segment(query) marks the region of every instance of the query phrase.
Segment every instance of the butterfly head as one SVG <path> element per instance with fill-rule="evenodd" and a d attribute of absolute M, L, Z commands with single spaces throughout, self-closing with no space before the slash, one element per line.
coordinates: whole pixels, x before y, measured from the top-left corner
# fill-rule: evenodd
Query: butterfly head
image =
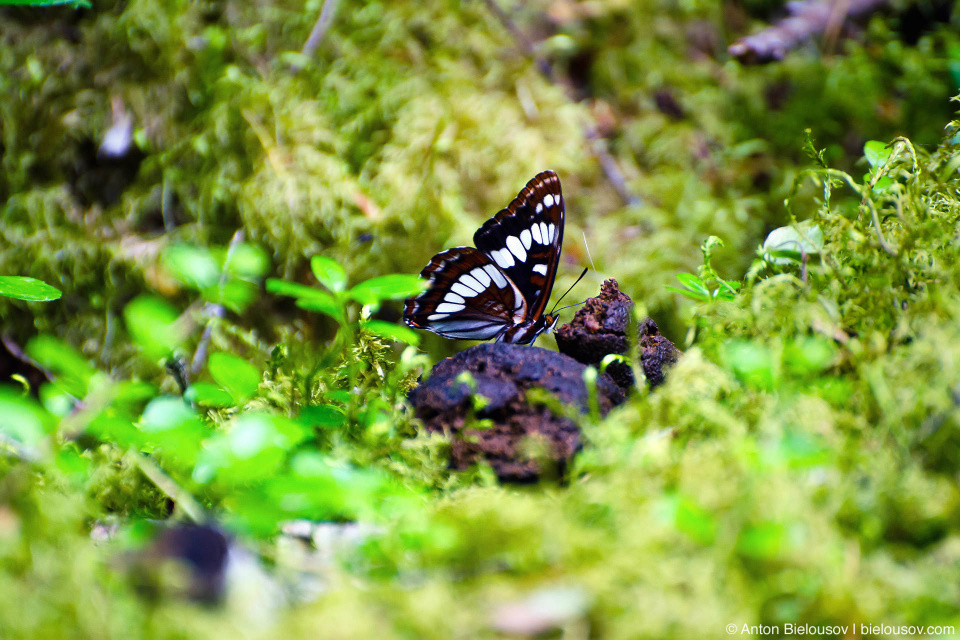
<path fill-rule="evenodd" d="M 534 320 L 526 321 L 514 325 L 502 332 L 496 341 L 517 344 L 527 344 L 532 345 L 540 334 L 553 332 L 559 320 L 559 315 L 544 314 Z"/>
<path fill-rule="evenodd" d="M 543 330 L 547 333 L 552 333 L 556 326 L 559 321 L 559 315 L 555 314 L 543 314 L 543 320 L 545 324 L 545 329 Z"/>

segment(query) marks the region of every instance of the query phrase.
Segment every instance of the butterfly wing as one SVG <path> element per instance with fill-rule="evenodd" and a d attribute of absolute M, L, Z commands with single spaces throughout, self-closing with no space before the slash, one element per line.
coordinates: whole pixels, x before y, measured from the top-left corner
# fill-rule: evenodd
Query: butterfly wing
<path fill-rule="evenodd" d="M 420 295 L 405 301 L 404 319 L 409 326 L 434 332 L 446 338 L 457 339 L 487 340 L 496 337 L 523 319 L 528 311 L 526 301 L 517 286 L 483 253 L 471 247 L 456 247 L 437 254 L 421 272 L 421 277 L 430 281 L 430 287 Z"/>
<path fill-rule="evenodd" d="M 475 246 L 502 270 L 520 292 L 526 302 L 526 313 L 523 319 L 529 321 L 537 319 L 543 314 L 550 297 L 559 264 L 564 226 L 564 205 L 559 177 L 552 171 L 545 171 L 532 178 L 510 204 L 485 223 L 474 235 Z"/>

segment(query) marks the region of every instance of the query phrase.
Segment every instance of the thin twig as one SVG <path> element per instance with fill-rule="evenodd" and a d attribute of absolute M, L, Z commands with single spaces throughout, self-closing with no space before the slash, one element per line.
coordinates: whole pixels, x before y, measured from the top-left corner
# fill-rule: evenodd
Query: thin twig
<path fill-rule="evenodd" d="M 25 353 L 21 347 L 17 344 L 8 335 L 4 334 L 0 337 L 0 341 L 10 354 L 19 361 L 41 372 L 49 381 L 53 381 L 55 377 L 52 373 L 44 368 L 35 360 Z"/>
<path fill-rule="evenodd" d="M 895 256 L 897 255 L 896 251 L 888 245 L 883 235 L 877 210 L 872 201 L 868 199 L 866 201 L 870 210 L 873 224 L 877 237 L 879 243 L 882 249 L 890 255 Z"/>
<path fill-rule="evenodd" d="M 616 161 L 607 149 L 605 141 L 593 130 L 586 130 L 586 138 L 591 141 L 591 149 L 598 160 L 608 180 L 623 202 L 629 206 L 642 206 L 642 199 L 630 191 Z"/>
<path fill-rule="evenodd" d="M 300 54 L 306 58 L 311 58 L 314 54 L 322 42 L 330 26 L 335 15 L 339 0 L 326 0 L 322 8 L 319 16 Z M 299 64 L 295 64 L 292 68 L 293 73 L 299 72 L 302 68 Z"/>
<path fill-rule="evenodd" d="M 225 308 L 219 304 L 209 302 L 204 305 L 202 314 L 208 319 L 191 364 L 191 373 L 196 376 L 206 364 L 207 353 L 212 336 L 213 325 L 212 318 L 221 318 L 225 316 Z M 226 281 L 228 267 L 237 246 L 244 241 L 245 235 L 242 229 L 234 233 L 229 246 L 218 285 L 221 294 Z"/>
<path fill-rule="evenodd" d="M 220 305 L 212 303 L 207 303 L 204 308 L 204 314 L 209 320 L 207 322 L 192 361 L 190 370 L 192 375 L 196 375 L 204 368 L 207 359 L 209 344 L 211 340 L 212 336 L 213 325 L 212 318 L 222 318 L 225 314 L 224 308 Z"/>
<path fill-rule="evenodd" d="M 172 210 L 173 198 L 173 193 L 165 177 L 162 185 L 161 208 L 161 213 L 165 231 L 170 232 L 175 231 L 176 225 Z"/>
<path fill-rule="evenodd" d="M 159 489 L 179 506 L 191 521 L 197 524 L 201 524 L 209 520 L 201 504 L 188 492 L 182 488 L 159 467 L 153 460 L 138 452 L 133 451 L 131 454 L 141 472 Z"/>
<path fill-rule="evenodd" d="M 510 32 L 523 54 L 534 59 L 539 71 L 546 77 L 552 80 L 552 68 L 548 61 L 538 54 L 535 47 L 526 34 L 498 4 L 495 0 L 483 0 L 488 8 L 506 29 Z"/>
<path fill-rule="evenodd" d="M 585 136 L 590 143 L 590 150 L 597 159 L 606 177 L 625 205 L 633 206 L 642 205 L 642 199 L 630 191 L 615 158 L 610 154 L 602 137 L 597 134 L 596 127 L 588 127 L 585 131 Z M 540 72 L 552 83 L 557 84 L 551 66 L 548 61 L 538 54 L 530 38 L 497 3 L 496 0 L 484 0 L 489 10 L 512 36 L 523 53 L 534 60 Z M 577 102 L 571 95 L 569 89 L 565 88 L 566 97 L 572 102 Z"/>

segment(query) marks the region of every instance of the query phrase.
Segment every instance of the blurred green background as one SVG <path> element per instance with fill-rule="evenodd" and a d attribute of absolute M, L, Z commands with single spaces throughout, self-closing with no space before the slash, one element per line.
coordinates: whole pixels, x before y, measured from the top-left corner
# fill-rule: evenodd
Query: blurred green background
<path fill-rule="evenodd" d="M 960 91 L 960 39 L 951 3 L 896 1 L 847 24 L 837 38 L 807 42 L 778 62 L 751 67 L 731 58 L 727 46 L 785 16 L 783 5 L 764 1 L 336 2 L 316 51 L 302 53 L 323 2 L 96 1 L 89 7 L 0 7 L 0 274 L 36 277 L 64 293 L 48 304 L 1 298 L 0 431 L 9 447 L 0 465 L 0 637 L 503 637 L 506 619 L 547 617 L 543 632 L 566 638 L 700 638 L 726 635 L 726 624 L 792 624 L 960 624 L 960 450 L 956 144 L 952 97 Z M 444 437 L 420 433 L 403 400 L 421 370 L 466 345 L 411 335 L 398 328 L 405 280 L 355 287 L 388 274 L 416 274 L 438 250 L 463 244 L 537 172 L 549 168 L 560 174 L 568 211 L 559 292 L 587 265 L 593 269 L 572 295 L 583 300 L 611 276 L 687 355 L 664 389 L 637 395 L 605 419 L 584 416 L 585 449 L 562 483 L 500 488 L 487 468 L 448 474 Z M 202 608 L 176 597 L 146 598 L 126 578 L 124 551 L 144 546 L 143 522 L 190 517 L 190 501 L 220 519 L 268 568 L 219 608 Z M 323 585 L 314 592 L 304 586 L 302 550 L 277 533 L 283 520 L 295 518 L 370 523 L 375 532 L 309 573 Z M 764 263 L 757 249 L 771 231 L 797 220 L 813 220 L 823 237 L 810 265 Z M 667 290 L 679 273 L 698 273 L 707 236 L 721 238 L 709 266 L 744 289 L 734 300 L 696 301 Z M 864 145 L 909 140 L 872 162 Z M 105 547 L 90 537 L 105 522 L 119 531 Z M 183 362 L 188 380 L 166 368 Z M 183 381 L 192 407 L 177 399 Z"/>

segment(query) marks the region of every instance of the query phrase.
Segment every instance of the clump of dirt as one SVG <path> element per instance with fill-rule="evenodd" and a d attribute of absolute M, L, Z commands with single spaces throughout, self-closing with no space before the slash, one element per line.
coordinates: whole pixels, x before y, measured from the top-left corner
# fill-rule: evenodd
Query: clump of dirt
<path fill-rule="evenodd" d="M 676 363 L 682 354 L 669 339 L 661 335 L 655 322 L 647 317 L 640 325 L 638 332 L 640 358 L 646 379 L 651 388 L 658 386 L 664 382 L 664 369 Z"/>
<path fill-rule="evenodd" d="M 532 402 L 528 394 L 534 387 L 550 392 L 561 404 L 586 412 L 589 408 L 589 391 L 583 379 L 584 365 L 565 355 L 535 347 L 498 343 L 475 346 L 437 364 L 427 379 L 409 395 L 417 415 L 430 431 L 447 433 L 452 436 L 451 468 L 463 469 L 473 464 L 480 458 L 486 461 L 503 481 L 528 482 L 537 480 L 543 471 L 544 462 L 553 463 L 560 471 L 581 446 L 581 435 L 575 423 L 542 403 Z M 597 381 L 597 400 L 601 415 L 625 400 L 624 392 L 605 375 Z M 540 455 L 532 454 L 539 440 Z"/>
<path fill-rule="evenodd" d="M 570 322 L 560 327 L 555 334 L 559 350 L 582 363 L 598 367 L 608 354 L 626 355 L 629 350 L 628 331 L 633 303 L 629 297 L 620 291 L 616 279 L 608 279 L 603 283 L 599 296 L 588 299 Z M 646 318 L 638 329 L 639 349 L 642 363 L 648 384 L 653 388 L 663 383 L 665 367 L 675 363 L 680 353 L 668 339 L 660 335 L 658 327 L 652 319 Z M 633 388 L 634 376 L 630 366 L 624 362 L 611 362 L 605 372 L 626 392 Z"/>
<path fill-rule="evenodd" d="M 554 335 L 560 351 L 584 364 L 599 367 L 603 358 L 609 354 L 627 354 L 629 348 L 628 331 L 633 303 L 631 299 L 620 291 L 616 279 L 608 279 L 603 283 L 599 296 L 587 299 L 583 307 L 578 310 L 571 322 L 560 327 Z M 619 362 L 609 364 L 606 371 L 621 388 L 630 389 L 633 385 L 633 376 L 629 365 Z"/>

